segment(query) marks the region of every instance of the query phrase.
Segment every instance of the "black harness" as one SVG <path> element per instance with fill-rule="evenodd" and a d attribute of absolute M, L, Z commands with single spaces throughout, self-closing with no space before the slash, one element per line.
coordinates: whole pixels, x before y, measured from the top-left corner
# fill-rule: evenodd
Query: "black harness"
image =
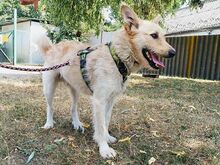
<path fill-rule="evenodd" d="M 129 75 L 128 70 L 126 66 L 121 60 L 118 56 L 116 52 L 115 51 L 115 50 L 112 45 L 111 42 L 106 44 L 108 47 L 113 59 L 114 60 L 116 65 L 118 69 L 118 70 L 122 76 L 123 80 L 123 84 L 127 79 L 128 75 Z"/>
<path fill-rule="evenodd" d="M 87 49 L 79 51 L 77 55 L 80 57 L 80 68 L 82 76 L 88 88 L 90 89 L 91 93 L 93 93 L 93 90 L 91 88 L 91 82 L 89 78 L 88 72 L 86 68 L 86 59 L 88 54 L 93 51 L 89 46 Z"/>
<path fill-rule="evenodd" d="M 80 57 L 80 68 L 82 76 L 88 88 L 90 89 L 91 93 L 93 93 L 93 90 L 91 88 L 91 80 L 89 78 L 88 72 L 86 68 L 86 59 L 88 54 L 97 49 L 98 48 L 93 48 L 89 47 L 83 50 L 79 51 L 77 55 Z M 129 74 L 128 70 L 126 66 L 121 60 L 115 51 L 110 41 L 110 43 L 107 43 L 106 46 L 108 46 L 109 50 L 116 65 L 118 69 L 118 70 L 122 76 L 123 82 L 124 83 L 126 81 Z"/>

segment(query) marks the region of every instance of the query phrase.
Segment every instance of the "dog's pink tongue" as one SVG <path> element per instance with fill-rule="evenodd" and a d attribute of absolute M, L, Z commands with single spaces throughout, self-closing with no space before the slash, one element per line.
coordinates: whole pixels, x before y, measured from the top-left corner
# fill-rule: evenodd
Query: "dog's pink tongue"
<path fill-rule="evenodd" d="M 151 53 L 151 56 L 153 61 L 156 65 L 156 66 L 160 68 L 164 68 L 165 66 L 163 62 L 161 60 L 160 62 L 158 57 L 155 53 Z"/>

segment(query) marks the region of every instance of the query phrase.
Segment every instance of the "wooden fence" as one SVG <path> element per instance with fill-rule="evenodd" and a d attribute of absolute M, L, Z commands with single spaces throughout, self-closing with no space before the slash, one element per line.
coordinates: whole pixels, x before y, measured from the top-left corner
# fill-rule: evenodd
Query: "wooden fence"
<path fill-rule="evenodd" d="M 162 59 L 166 67 L 158 72 L 161 75 L 176 76 L 181 77 L 194 78 L 214 80 L 220 80 L 220 35 L 210 35 L 208 36 L 198 36 L 176 37 L 168 37 L 167 40 L 176 50 L 176 56 L 171 59 Z M 145 75 L 149 74 L 145 69 L 143 72 Z"/>

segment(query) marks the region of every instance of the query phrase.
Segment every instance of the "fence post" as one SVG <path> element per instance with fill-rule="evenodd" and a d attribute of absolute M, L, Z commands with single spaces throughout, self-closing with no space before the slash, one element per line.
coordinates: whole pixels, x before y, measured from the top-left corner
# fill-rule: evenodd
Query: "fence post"
<path fill-rule="evenodd" d="M 190 78 L 192 67 L 193 52 L 194 44 L 195 37 L 193 36 L 191 36 L 191 39 L 188 44 L 189 44 L 189 48 L 188 52 L 189 52 L 188 56 L 187 71 L 187 78 Z"/>
<path fill-rule="evenodd" d="M 17 9 L 14 9 L 14 59 L 13 62 L 15 66 L 17 62 Z"/>

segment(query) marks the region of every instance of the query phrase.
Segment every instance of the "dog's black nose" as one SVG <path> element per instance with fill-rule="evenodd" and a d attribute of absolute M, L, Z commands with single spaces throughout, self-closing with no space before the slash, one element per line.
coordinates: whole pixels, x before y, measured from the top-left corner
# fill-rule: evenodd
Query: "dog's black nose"
<path fill-rule="evenodd" d="M 176 53 L 175 49 L 170 49 L 172 50 L 169 50 L 168 54 L 168 58 L 170 58 L 174 57 Z"/>

